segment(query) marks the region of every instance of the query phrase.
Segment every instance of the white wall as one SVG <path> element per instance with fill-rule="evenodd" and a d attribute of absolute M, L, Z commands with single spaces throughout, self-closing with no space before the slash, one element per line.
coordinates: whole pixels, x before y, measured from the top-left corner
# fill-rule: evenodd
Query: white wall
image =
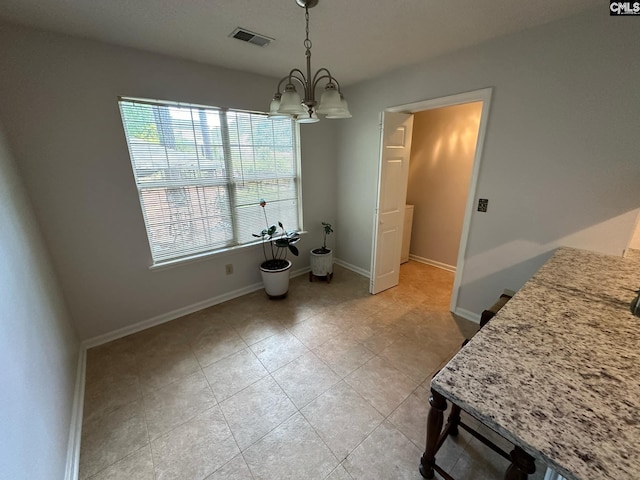
<path fill-rule="evenodd" d="M 4 137 L 0 129 L 0 383 L 0 478 L 14 480 L 61 479 L 64 475 L 78 356 L 78 343 L 64 302 L 29 204 Z"/>
<path fill-rule="evenodd" d="M 518 289 L 559 244 L 620 255 L 631 237 L 640 204 L 640 145 L 637 141 L 640 100 L 637 83 L 640 76 L 640 30 L 637 23 L 621 21 L 600 8 L 564 20 L 499 39 L 350 87 L 346 92 L 353 117 L 339 132 L 338 223 L 348 225 L 349 233 L 338 236 L 339 257 L 366 270 L 370 268 L 373 209 L 375 205 L 379 157 L 379 112 L 389 107 L 493 86 L 494 90 L 476 197 L 489 199 L 488 213 L 473 213 L 458 307 L 477 314 L 493 302 L 504 288 Z"/>
<path fill-rule="evenodd" d="M 19 161 L 19 167 L 64 290 L 79 336 L 86 339 L 235 291 L 260 282 L 258 269 L 262 251 L 256 247 L 224 256 L 159 271 L 149 271 L 150 253 L 117 106 L 117 95 L 162 99 L 252 110 L 266 110 L 278 81 L 272 79 L 62 35 L 47 33 L 3 23 L 0 30 L 0 119 L 6 126 L 7 136 Z M 311 233 L 298 244 L 304 253 L 294 261 L 294 269 L 308 265 L 308 250 L 320 242 L 320 221 L 333 218 L 336 202 L 336 153 L 332 142 L 333 128 L 327 121 L 302 127 L 304 225 Z M 226 277 L 224 265 L 234 264 L 234 274 Z"/>
<path fill-rule="evenodd" d="M 410 254 L 429 261 L 455 268 L 456 266 L 465 210 L 476 147 L 480 118 L 482 111 L 482 101 L 427 110 L 415 113 L 414 117 L 407 197 L 407 203 L 415 205 L 410 250 Z"/>

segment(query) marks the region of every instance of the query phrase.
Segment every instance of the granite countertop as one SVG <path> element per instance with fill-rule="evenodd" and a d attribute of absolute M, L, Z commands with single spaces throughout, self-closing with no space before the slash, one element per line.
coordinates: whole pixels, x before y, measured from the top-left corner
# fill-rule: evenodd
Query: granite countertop
<path fill-rule="evenodd" d="M 432 379 L 432 388 L 440 393 L 569 480 L 628 479 L 638 480 L 640 475 L 640 319 L 630 313 L 629 305 L 640 285 L 640 259 L 616 257 L 563 247 L 547 262 L 476 336 Z"/>

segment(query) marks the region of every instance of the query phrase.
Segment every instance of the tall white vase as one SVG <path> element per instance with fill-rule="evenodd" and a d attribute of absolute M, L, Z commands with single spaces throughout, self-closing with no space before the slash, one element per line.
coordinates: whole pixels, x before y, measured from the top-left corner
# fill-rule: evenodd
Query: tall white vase
<path fill-rule="evenodd" d="M 283 297 L 288 292 L 290 272 L 290 269 L 292 265 L 291 261 L 286 260 L 287 266 L 277 270 L 271 270 L 264 268 L 261 264 L 260 269 L 262 279 L 266 292 L 269 297 Z"/>

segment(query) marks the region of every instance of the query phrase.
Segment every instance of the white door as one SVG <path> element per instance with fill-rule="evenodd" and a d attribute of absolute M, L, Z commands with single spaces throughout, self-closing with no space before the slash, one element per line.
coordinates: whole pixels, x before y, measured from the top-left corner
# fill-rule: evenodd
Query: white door
<path fill-rule="evenodd" d="M 399 280 L 403 227 L 411 146 L 413 119 L 413 115 L 409 114 L 390 112 L 384 112 L 381 136 L 381 159 L 378 201 L 374 219 L 373 259 L 370 292 L 375 294 L 397 285 Z"/>

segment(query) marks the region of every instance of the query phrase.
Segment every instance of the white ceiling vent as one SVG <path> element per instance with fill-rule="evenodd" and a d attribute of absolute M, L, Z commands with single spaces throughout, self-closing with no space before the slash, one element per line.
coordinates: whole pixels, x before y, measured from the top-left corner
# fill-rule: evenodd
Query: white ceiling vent
<path fill-rule="evenodd" d="M 248 30 L 240 27 L 237 27 L 229 36 L 249 43 L 263 47 L 268 45 L 273 39 L 257 33 Z"/>

